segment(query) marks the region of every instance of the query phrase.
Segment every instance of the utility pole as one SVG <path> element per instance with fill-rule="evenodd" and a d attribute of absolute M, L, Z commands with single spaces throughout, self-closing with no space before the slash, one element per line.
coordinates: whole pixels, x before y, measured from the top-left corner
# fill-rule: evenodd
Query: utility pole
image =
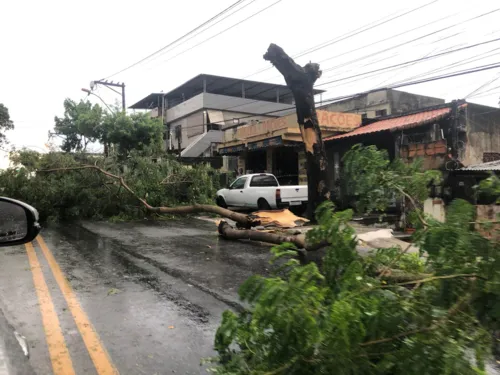
<path fill-rule="evenodd" d="M 93 91 L 95 87 L 99 84 L 104 86 L 108 88 L 116 93 L 122 97 L 122 112 L 126 112 L 125 90 L 125 85 L 122 81 L 122 83 L 115 83 L 112 81 L 108 82 L 107 80 L 98 80 L 94 81 L 90 81 L 90 87 L 92 91 Z M 113 87 L 117 87 L 121 88 L 121 93 L 118 91 L 112 88 Z"/>

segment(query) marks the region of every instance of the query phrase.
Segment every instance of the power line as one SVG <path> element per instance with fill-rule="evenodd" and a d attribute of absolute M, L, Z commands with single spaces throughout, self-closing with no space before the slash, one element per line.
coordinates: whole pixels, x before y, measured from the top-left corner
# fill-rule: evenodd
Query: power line
<path fill-rule="evenodd" d="M 235 27 L 240 25 L 250 19 L 256 16 L 277 4 L 283 0 L 277 0 L 277 1 L 253 14 L 233 25 L 210 37 L 187 49 L 173 56 L 166 60 L 162 61 L 163 62 L 167 62 L 185 53 L 216 37 Z"/>
<path fill-rule="evenodd" d="M 353 98 L 359 96 L 368 94 L 386 89 L 392 89 L 409 86 L 435 81 L 459 76 L 466 75 L 488 70 L 500 68 L 500 62 L 484 65 L 471 68 L 446 74 L 431 77 L 424 79 L 399 83 L 398 84 L 381 87 L 362 92 L 330 98 L 324 100 L 319 103 L 317 102 L 314 104 L 321 104 L 323 108 L 324 105 L 343 100 Z M 291 106 L 289 107 L 257 114 L 252 114 L 232 119 L 234 120 L 241 120 L 252 117 L 270 115 L 295 109 L 297 106 Z M 199 124 L 188 127 L 190 129 L 209 125 L 207 124 Z M 227 121 L 224 120 L 212 122 L 209 124 L 219 124 L 224 123 Z"/>
<path fill-rule="evenodd" d="M 492 96 L 500 93 L 500 91 L 495 91 L 497 92 L 489 92 L 483 93 L 479 95 L 479 93 L 476 97 L 476 95 L 470 98 L 480 99 L 478 98 L 480 98 L 488 96 Z M 500 100 L 500 97 L 499 98 Z"/>
<path fill-rule="evenodd" d="M 460 23 L 456 23 L 452 25 L 446 27 L 418 37 L 398 44 L 376 52 L 371 54 L 366 55 L 344 63 L 340 64 L 336 66 L 325 69 L 322 71 L 325 72 L 330 71 L 347 65 L 357 61 L 372 57 L 380 54 L 408 44 L 425 38 L 438 33 L 452 28 L 488 15 L 498 11 L 500 11 L 500 7 L 496 9 L 468 19 Z"/>
<path fill-rule="evenodd" d="M 395 37 L 400 36 L 405 34 L 430 25 L 437 22 L 441 22 L 446 19 L 455 15 L 457 15 L 453 14 L 433 21 L 409 30 L 403 32 L 398 34 L 358 48 L 348 51 L 343 54 L 334 56 L 320 61 L 322 62 L 348 54 L 362 49 L 375 44 L 386 41 Z M 380 51 L 376 53 L 364 56 L 368 58 L 379 54 L 396 48 L 409 43 L 435 34 L 458 25 L 458 23 L 434 32 L 416 38 L 408 42 L 407 42 L 393 46 L 385 50 Z M 494 10 L 471 18 L 463 22 L 464 23 L 484 16 L 495 12 L 500 10 L 500 8 Z M 340 67 L 348 65 L 350 63 L 358 61 L 356 59 L 322 71 L 324 72 Z M 436 43 L 454 36 L 458 35 L 460 33 L 456 33 L 456 34 L 449 36 L 444 37 L 432 42 L 432 44 Z M 418 10 L 421 6 L 405 13 L 400 16 L 410 13 L 413 11 Z M 272 89 L 267 89 L 262 92 L 266 92 Z M 433 3 L 429 3 L 422 6 L 423 7 Z M 383 61 L 385 59 L 382 59 L 377 62 Z M 370 28 L 365 28 L 366 31 Z M 296 58 L 295 54 L 293 57 Z M 391 20 L 395 18 L 394 16 Z M 349 70 L 352 71 L 353 69 Z"/>
<path fill-rule="evenodd" d="M 359 77 L 376 72 L 384 72 L 388 70 L 394 69 L 396 67 L 401 67 L 409 64 L 413 65 L 420 62 L 425 61 L 429 59 L 434 58 L 453 53 L 472 48 L 497 41 L 500 41 L 500 37 L 492 40 L 478 43 L 464 47 L 449 51 L 443 52 L 433 55 L 429 56 L 425 56 L 421 58 L 390 66 L 350 76 L 335 80 L 329 81 L 315 86 L 316 87 L 335 82 L 341 81 L 355 77 Z M 251 103 L 244 103 L 240 104 L 223 109 L 225 110 L 232 109 L 246 105 Z M 274 87 L 271 87 L 260 92 L 254 95 L 257 95 L 267 92 L 274 89 Z M 376 74 L 372 74 L 372 76 L 379 75 L 380 73 Z M 360 80 L 358 79 L 347 83 L 349 83 Z M 255 103 L 260 100 L 254 100 Z"/>
<path fill-rule="evenodd" d="M 388 20 L 384 20 L 388 17 L 384 17 L 378 21 L 374 22 L 380 22 L 372 26 L 373 22 L 335 38 L 328 41 L 312 47 L 306 50 L 302 51 L 297 54 L 293 55 L 292 58 L 298 58 L 303 56 L 308 53 L 311 53 L 352 37 L 373 29 L 377 27 L 399 18 L 439 1 L 440 0 L 434 0 L 434 1 L 412 9 L 409 11 L 394 17 L 393 17 Z M 274 66 L 269 66 L 247 76 L 243 77 L 246 78 L 259 74 L 272 68 Z"/>
<path fill-rule="evenodd" d="M 500 84 L 499 86 L 496 86 L 480 93 L 475 94 L 477 95 L 481 95 L 500 88 Z"/>
<path fill-rule="evenodd" d="M 241 3 L 246 0 L 239 0 L 234 3 L 217 14 L 185 34 L 156 51 L 138 61 L 132 64 L 109 76 L 105 78 L 108 79 L 125 71 L 147 60 L 153 56 L 161 52 L 171 46 L 175 44 L 193 33 L 221 16 Z"/>
<path fill-rule="evenodd" d="M 241 11 L 256 1 L 257 0 L 252 0 L 249 2 L 237 9 L 233 12 L 227 15 L 211 25 L 203 30 L 182 41 L 182 43 L 176 45 L 165 51 L 164 52 L 157 55 L 152 58 L 151 61 L 153 61 L 157 59 L 167 53 L 177 48 L 191 40 L 202 33 L 205 32 L 218 24 L 222 22 L 226 19 Z"/>
<path fill-rule="evenodd" d="M 417 11 L 435 3 L 440 0 L 435 0 L 420 6 L 412 9 L 402 14 L 389 19 L 389 20 L 384 21 L 366 29 L 362 30 L 347 37 L 332 41 L 322 46 L 307 50 L 301 53 L 293 58 L 298 58 L 303 56 L 306 54 L 315 52 L 326 47 L 344 40 L 348 38 L 359 34 L 365 31 L 367 31 L 379 26 L 383 25 L 389 22 L 407 15 Z"/>
<path fill-rule="evenodd" d="M 316 85 L 316 87 L 322 86 L 328 84 L 345 80 L 351 78 L 363 76 L 371 73 L 388 70 L 393 68 L 400 67 L 410 64 L 425 61 L 434 58 L 439 57 L 461 51 L 476 47 L 495 42 L 500 41 L 500 38 L 496 38 L 488 41 L 478 43 L 464 47 L 453 50 L 440 53 L 428 56 L 423 57 L 418 59 L 412 60 L 397 64 L 369 71 L 346 77 L 341 78 L 334 80 L 329 81 Z"/>
<path fill-rule="evenodd" d="M 488 81 L 480 86 L 476 89 L 474 90 L 466 96 L 464 97 L 466 98 L 470 97 L 474 94 L 476 93 L 480 94 L 481 92 L 477 93 L 483 88 L 486 87 L 492 83 L 500 79 L 500 74 L 499 76 Z"/>
<path fill-rule="evenodd" d="M 500 47 L 498 47 L 475 56 L 473 56 L 464 60 L 460 60 L 436 69 L 429 70 L 429 71 L 412 76 L 405 79 L 401 81 L 393 82 L 393 84 L 404 82 L 404 81 L 427 76 L 430 74 L 439 72 L 448 69 L 452 67 L 456 67 L 469 64 L 481 60 L 498 55 L 500 52 L 494 53 L 490 53 L 492 52 L 500 50 Z"/>

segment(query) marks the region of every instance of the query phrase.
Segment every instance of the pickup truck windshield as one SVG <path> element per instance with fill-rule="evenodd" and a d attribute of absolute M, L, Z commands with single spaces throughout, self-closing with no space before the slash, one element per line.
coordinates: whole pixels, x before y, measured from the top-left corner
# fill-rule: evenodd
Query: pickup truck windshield
<path fill-rule="evenodd" d="M 278 183 L 275 177 L 274 176 L 266 175 L 259 176 L 261 175 L 257 176 L 254 176 L 251 181 L 250 183 L 250 187 L 277 187 Z"/>

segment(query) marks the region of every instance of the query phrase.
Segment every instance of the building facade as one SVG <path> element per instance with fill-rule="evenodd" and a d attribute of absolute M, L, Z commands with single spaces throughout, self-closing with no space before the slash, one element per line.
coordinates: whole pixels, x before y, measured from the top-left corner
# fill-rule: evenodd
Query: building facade
<path fill-rule="evenodd" d="M 471 166 L 500 159 L 500 109 L 461 101 L 453 102 L 417 110 L 400 115 L 386 117 L 382 119 L 367 120 L 369 123 L 350 132 L 329 137 L 324 140 L 330 158 L 334 160 L 332 179 L 332 186 L 338 186 L 341 175 L 343 155 L 355 144 L 374 145 L 378 148 L 387 150 L 390 158 L 401 158 L 408 162 L 421 158 L 425 169 L 434 169 L 443 171 L 444 182 L 438 195 L 448 200 L 456 198 L 469 199 L 473 194 L 473 187 L 477 181 L 473 179 L 467 179 L 466 174 L 455 172 Z"/>
<path fill-rule="evenodd" d="M 278 118 L 255 122 L 241 126 L 227 127 L 224 131 L 224 142 L 218 146 L 219 154 L 237 157 L 237 170 L 241 173 L 253 173 L 266 172 L 275 174 L 281 185 L 307 184 L 307 178 L 305 162 L 305 155 L 301 132 L 297 122 L 297 117 L 295 113 Z M 330 112 L 318 109 L 317 114 L 322 136 L 327 137 L 335 134 L 342 133 L 358 128 L 361 124 L 361 116 L 355 114 Z"/>
<path fill-rule="evenodd" d="M 217 149 L 217 145 L 224 141 L 224 130 L 229 127 L 236 127 L 282 116 L 295 111 L 292 92 L 287 86 L 204 74 L 200 74 L 167 93 L 152 93 L 129 108 L 134 109 L 149 110 L 152 116 L 161 118 L 166 127 L 165 140 L 165 149 L 180 152 L 182 157 L 212 156 Z M 317 89 L 316 94 L 323 92 Z"/>
<path fill-rule="evenodd" d="M 357 95 L 352 98 L 325 105 L 320 108 L 325 110 L 335 112 L 347 112 L 360 114 L 364 118 L 370 119 L 375 118 L 401 114 L 432 106 L 441 105 L 445 103 L 444 99 L 414 94 L 392 89 L 383 89 L 376 91 Z"/>

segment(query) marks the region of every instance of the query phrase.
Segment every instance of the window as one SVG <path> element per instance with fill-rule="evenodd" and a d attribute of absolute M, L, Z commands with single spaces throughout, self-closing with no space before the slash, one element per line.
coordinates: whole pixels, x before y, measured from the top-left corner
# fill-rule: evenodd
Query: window
<path fill-rule="evenodd" d="M 386 116 L 387 114 L 387 109 L 383 109 L 381 110 L 376 110 L 375 113 L 376 117 Z"/>
<path fill-rule="evenodd" d="M 243 177 L 238 179 L 231 185 L 231 189 L 243 189 L 245 185 L 245 183 L 247 179 L 246 177 Z"/>
<path fill-rule="evenodd" d="M 362 113 L 361 116 L 362 120 L 365 119 L 367 119 L 367 114 L 366 113 Z"/>
<path fill-rule="evenodd" d="M 254 176 L 251 181 L 250 186 L 251 187 L 274 187 L 278 186 L 278 184 L 274 176 L 268 175 L 261 175 L 259 176 Z"/>

